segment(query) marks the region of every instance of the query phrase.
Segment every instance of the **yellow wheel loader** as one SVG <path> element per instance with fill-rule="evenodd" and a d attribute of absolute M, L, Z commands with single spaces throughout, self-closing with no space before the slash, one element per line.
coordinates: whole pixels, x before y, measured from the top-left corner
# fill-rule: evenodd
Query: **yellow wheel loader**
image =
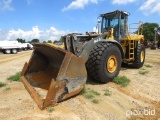
<path fill-rule="evenodd" d="M 122 63 L 131 65 L 135 67 L 135 68 L 139 68 L 143 66 L 145 58 L 145 48 L 143 44 L 144 40 L 144 36 L 142 34 L 142 25 L 139 25 L 138 29 L 132 35 L 129 31 L 128 26 L 128 19 L 129 13 L 123 11 L 118 10 L 109 13 L 101 14 L 100 17 L 102 18 L 101 23 L 101 32 L 95 33 L 86 32 L 86 34 L 74 33 L 63 36 L 61 38 L 64 42 L 65 50 L 57 48 L 50 44 L 34 44 L 34 50 L 29 62 L 24 65 L 21 75 L 21 79 L 24 85 L 41 110 L 49 106 L 53 106 L 57 104 L 57 103 L 77 94 L 82 90 L 86 82 L 87 74 L 92 79 L 104 83 L 106 83 L 110 81 L 119 74 L 120 69 Z"/>

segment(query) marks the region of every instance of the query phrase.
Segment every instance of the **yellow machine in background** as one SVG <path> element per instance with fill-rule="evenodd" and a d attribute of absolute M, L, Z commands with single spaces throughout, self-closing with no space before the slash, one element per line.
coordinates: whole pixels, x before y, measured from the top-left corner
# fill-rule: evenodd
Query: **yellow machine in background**
<path fill-rule="evenodd" d="M 57 44 L 53 43 L 48 43 L 49 45 L 59 48 L 64 49 L 65 48 L 63 43 L 55 43 Z"/>
<path fill-rule="evenodd" d="M 129 14 L 124 11 L 117 10 L 109 13 L 105 13 L 100 15 L 101 19 L 101 32 L 97 33 L 93 33 L 87 32 L 86 34 L 74 33 L 66 35 L 61 37 L 61 40 L 64 41 L 64 45 L 65 49 L 62 49 L 53 44 L 35 44 L 33 53 L 28 63 L 25 64 L 22 71 L 21 78 L 24 85 L 41 110 L 51 105 L 53 106 L 57 104 L 57 103 L 77 94 L 82 90 L 86 82 L 87 76 L 90 76 L 91 79 L 104 83 L 106 83 L 110 81 L 119 74 L 120 69 L 123 62 L 134 67 L 139 68 L 143 66 L 145 58 L 145 48 L 143 44 L 144 40 L 144 36 L 142 34 L 142 25 L 139 26 L 137 30 L 134 31 L 134 33 L 130 33 L 128 29 L 128 18 Z"/>

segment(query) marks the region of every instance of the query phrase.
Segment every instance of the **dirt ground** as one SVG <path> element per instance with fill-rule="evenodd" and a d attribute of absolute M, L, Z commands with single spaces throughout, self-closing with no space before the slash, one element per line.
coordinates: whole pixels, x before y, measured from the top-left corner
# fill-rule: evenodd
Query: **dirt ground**
<path fill-rule="evenodd" d="M 50 113 L 46 110 L 41 111 L 37 106 L 21 82 L 11 82 L 7 80 L 8 77 L 15 74 L 17 72 L 21 71 L 24 63 L 28 61 L 32 52 L 33 51 L 27 51 L 21 52 L 17 54 L 12 54 L 8 55 L 0 53 L 0 81 L 8 84 L 0 89 L 0 120 L 61 120 L 123 120 L 127 119 L 140 120 L 151 120 L 149 119 L 155 120 L 160 119 L 160 58 L 160 49 L 154 50 L 146 49 L 146 58 L 144 66 L 140 69 L 126 68 L 123 67 L 120 72 L 119 76 L 125 76 L 131 80 L 130 84 L 126 87 L 122 87 L 112 82 L 106 84 L 102 84 L 94 82 L 89 82 L 86 86 L 86 90 L 94 90 L 100 93 L 100 95 L 94 97 L 100 102 L 97 104 L 93 103 L 92 100 L 84 98 L 84 95 L 78 95 L 62 102 L 58 104 L 59 105 L 54 107 L 54 111 Z M 111 96 L 104 96 L 104 92 L 107 88 L 111 92 Z M 143 75 L 138 72 L 141 71 L 148 71 L 148 74 Z M 149 65 L 152 67 L 147 67 Z"/>

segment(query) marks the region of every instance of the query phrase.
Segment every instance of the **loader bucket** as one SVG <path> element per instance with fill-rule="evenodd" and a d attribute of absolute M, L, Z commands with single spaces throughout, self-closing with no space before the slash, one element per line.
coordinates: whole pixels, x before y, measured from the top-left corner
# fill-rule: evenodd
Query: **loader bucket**
<path fill-rule="evenodd" d="M 77 94 L 82 90 L 85 83 L 86 83 L 87 75 L 85 64 L 82 57 L 78 57 L 73 54 L 72 53 L 62 49 L 58 48 L 55 47 L 50 44 L 35 44 L 34 46 L 34 50 L 30 59 L 29 62 L 24 65 L 21 75 L 21 80 L 28 91 L 40 109 L 43 109 L 49 106 L 53 106 L 57 104 L 57 103 L 61 101 Z"/>

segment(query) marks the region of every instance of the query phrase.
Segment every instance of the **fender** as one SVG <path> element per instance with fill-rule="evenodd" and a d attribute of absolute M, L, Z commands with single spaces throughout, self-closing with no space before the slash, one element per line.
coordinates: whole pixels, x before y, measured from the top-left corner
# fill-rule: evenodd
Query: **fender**
<path fill-rule="evenodd" d="M 123 49 L 121 45 L 118 41 L 114 40 L 109 40 L 98 38 L 94 38 L 94 39 L 89 41 L 82 47 L 82 51 L 80 55 L 84 60 L 86 63 L 89 57 L 90 53 L 95 46 L 101 43 L 112 43 L 116 45 L 117 45 L 120 50 L 122 58 L 123 59 L 124 58 L 124 54 Z"/>

